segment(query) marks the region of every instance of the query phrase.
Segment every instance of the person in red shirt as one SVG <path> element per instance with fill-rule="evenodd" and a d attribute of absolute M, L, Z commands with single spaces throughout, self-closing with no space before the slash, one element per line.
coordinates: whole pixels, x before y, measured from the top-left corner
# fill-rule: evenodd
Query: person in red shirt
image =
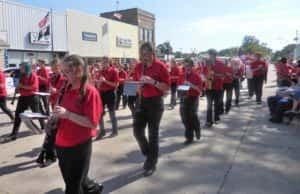
<path fill-rule="evenodd" d="M 114 67 L 110 66 L 108 57 L 103 57 L 101 71 L 96 79 L 96 85 L 100 93 L 103 104 L 103 111 L 105 106 L 107 106 L 110 117 L 112 124 L 112 134 L 109 136 L 113 137 L 118 135 L 117 121 L 115 112 L 116 94 L 115 92 L 118 86 L 119 80 L 119 75 L 117 69 Z M 104 124 L 103 117 L 101 117 L 100 124 L 100 131 L 101 133 L 97 136 L 96 140 L 102 139 L 106 134 L 106 132 L 104 128 Z"/>
<path fill-rule="evenodd" d="M 94 188 L 95 193 L 101 193 L 104 187 L 95 183 L 88 178 L 88 174 L 92 151 L 92 139 L 96 134 L 96 129 L 103 111 L 102 104 L 98 91 L 93 86 L 88 83 L 88 72 L 87 67 L 82 58 L 77 55 L 69 55 L 63 61 L 62 66 L 62 70 L 68 82 L 62 98 L 61 104 L 54 107 L 53 115 L 60 119 L 59 120 L 55 143 L 59 163 L 59 167 L 65 183 L 65 194 L 79 194 L 86 193 L 92 188 Z"/>
<path fill-rule="evenodd" d="M 131 81 L 137 80 L 137 76 L 136 65 L 138 63 L 136 59 L 132 59 L 129 64 L 128 73 L 128 80 Z M 134 115 L 136 104 L 137 97 L 136 95 L 134 96 L 128 96 L 128 106 L 132 114 L 132 116 Z"/>
<path fill-rule="evenodd" d="M 200 122 L 197 115 L 199 103 L 199 96 L 201 95 L 202 91 L 202 81 L 200 75 L 197 74 L 196 69 L 194 69 L 194 62 L 190 59 L 185 59 L 184 64 L 186 72 L 184 84 L 190 87 L 190 88 L 187 92 L 187 94 L 183 96 L 180 105 L 180 116 L 185 128 L 185 135 L 186 141 L 183 143 L 186 145 L 193 143 L 194 139 L 194 132 L 196 137 L 199 140 L 201 136 L 201 131 Z"/>
<path fill-rule="evenodd" d="M 163 95 L 169 90 L 170 82 L 170 78 L 169 73 L 167 69 L 164 64 L 155 58 L 153 46 L 149 43 L 143 43 L 140 49 L 140 55 L 141 63 L 137 64 L 136 69 L 138 75 L 136 81 L 141 81 L 143 84 L 138 91 L 139 95 L 137 102 L 136 110 L 134 116 L 134 122 L 133 126 L 134 130 L 134 135 L 140 147 L 141 151 L 146 158 L 144 165 L 144 176 L 149 176 L 153 174 L 156 168 L 158 158 L 159 146 L 159 127 L 161 119 L 163 114 L 164 108 Z M 148 130 L 149 138 L 146 138 L 145 133 L 145 129 L 148 124 Z"/>
<path fill-rule="evenodd" d="M 212 109 L 213 104 L 214 106 L 214 120 L 216 124 L 220 119 L 221 109 L 221 105 L 223 85 L 223 81 L 225 73 L 225 66 L 223 62 L 221 60 L 217 59 L 217 51 L 213 49 L 209 49 L 209 58 L 206 62 L 206 66 L 204 69 L 204 73 L 206 80 L 207 88 L 206 92 L 207 100 L 207 110 L 206 127 L 211 127 L 213 124 Z"/>
<path fill-rule="evenodd" d="M 127 72 L 125 71 L 124 66 L 123 64 L 119 64 L 119 70 L 118 68 L 119 74 L 119 85 L 117 91 L 117 97 L 116 108 L 118 111 L 121 99 L 122 96 L 122 101 L 123 109 L 127 108 L 126 107 L 127 101 L 127 96 L 123 95 L 124 85 L 125 82 L 128 78 Z"/>
<path fill-rule="evenodd" d="M 176 63 L 175 59 L 172 59 L 171 62 L 171 70 L 170 74 L 171 84 L 171 94 L 170 107 L 173 109 L 176 105 L 176 97 L 177 87 L 178 85 L 181 72 L 179 65 Z"/>
<path fill-rule="evenodd" d="M 60 59 L 53 59 L 50 63 L 52 73 L 50 77 L 50 103 L 53 110 L 55 108 L 54 107 L 57 103 L 58 97 L 61 92 L 62 88 L 66 81 L 61 71 L 60 63 Z M 36 161 L 41 167 L 43 167 L 56 161 L 55 144 L 55 138 L 57 130 L 53 130 L 51 134 L 46 133 L 46 136 L 42 146 L 42 149 Z"/>
<path fill-rule="evenodd" d="M 226 93 L 225 112 L 227 114 L 228 114 L 231 108 L 232 99 L 233 81 L 233 69 L 231 63 L 232 59 L 226 63 L 225 68 L 225 76 L 223 82 L 224 83 L 223 87 L 224 89 L 222 95 L 222 106 L 221 110 L 224 110 L 224 104 L 223 102 L 225 91 Z"/>
<path fill-rule="evenodd" d="M 235 106 L 239 106 L 240 87 L 241 81 L 244 74 L 244 70 L 245 68 L 240 59 L 238 58 L 234 58 L 231 62 L 232 67 L 233 71 L 233 88 L 235 95 Z"/>
<path fill-rule="evenodd" d="M 50 79 L 49 72 L 46 68 L 45 64 L 45 60 L 41 59 L 39 59 L 38 62 L 39 68 L 37 72 L 38 77 L 39 81 L 39 92 L 43 92 L 48 93 L 49 91 L 49 86 L 50 82 L 49 77 Z M 50 114 L 49 105 L 49 101 L 47 96 L 40 96 L 41 101 L 42 99 L 43 105 L 42 107 L 42 103 L 40 103 L 40 107 L 43 114 L 47 114 L 48 115 Z"/>
<path fill-rule="evenodd" d="M 256 100 L 257 104 L 261 104 L 262 93 L 263 87 L 263 82 L 265 77 L 266 69 L 266 62 L 262 59 L 260 54 L 255 54 L 254 57 L 254 62 L 253 60 L 250 64 L 251 71 L 253 72 L 253 77 L 251 81 L 253 82 L 253 86 L 254 92 L 256 96 Z"/>
<path fill-rule="evenodd" d="M 21 77 L 18 86 L 16 87 L 16 91 L 20 93 L 20 97 L 19 97 L 15 113 L 15 118 L 12 132 L 6 139 L 6 141 L 16 140 L 21 122 L 21 118 L 20 118 L 19 114 L 22 113 L 30 107 L 33 113 L 34 112 L 40 112 L 39 107 L 39 98 L 34 94 L 39 91 L 38 90 L 39 82 L 38 77 L 35 73 L 31 71 L 31 65 L 28 63 L 21 63 L 20 65 L 20 69 Z M 41 127 L 41 129 L 44 129 L 44 121 L 45 120 L 41 119 L 39 120 Z"/>
<path fill-rule="evenodd" d="M 290 77 L 289 69 L 287 63 L 287 58 L 283 57 L 276 66 L 277 74 L 277 79 L 279 88 L 280 87 L 286 86 L 288 87 L 290 86 L 289 75 Z"/>
<path fill-rule="evenodd" d="M 14 117 L 10 109 L 8 108 L 6 103 L 7 99 L 6 82 L 6 78 L 4 73 L 1 68 L 0 71 L 0 107 L 4 113 L 8 115 L 10 118 L 12 122 L 14 119 Z"/>

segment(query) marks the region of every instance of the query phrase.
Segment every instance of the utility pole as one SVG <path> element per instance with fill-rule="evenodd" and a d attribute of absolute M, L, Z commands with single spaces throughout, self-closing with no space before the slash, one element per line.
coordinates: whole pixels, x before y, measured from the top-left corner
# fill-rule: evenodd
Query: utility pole
<path fill-rule="evenodd" d="M 119 0 L 116 0 L 116 11 L 120 10 L 119 9 Z"/>
<path fill-rule="evenodd" d="M 300 56 L 300 47 L 298 43 L 299 39 L 299 33 L 297 29 L 296 32 L 296 36 L 294 40 L 295 40 L 296 46 L 294 52 L 294 60 L 298 60 L 298 59 Z"/>

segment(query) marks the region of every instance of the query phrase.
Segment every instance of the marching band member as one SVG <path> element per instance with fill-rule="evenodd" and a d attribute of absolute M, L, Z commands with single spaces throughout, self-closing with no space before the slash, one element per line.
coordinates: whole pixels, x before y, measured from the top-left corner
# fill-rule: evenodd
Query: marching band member
<path fill-rule="evenodd" d="M 123 95 L 124 86 L 124 82 L 128 79 L 128 77 L 127 73 L 124 68 L 124 65 L 120 64 L 119 65 L 119 85 L 117 91 L 117 95 L 116 110 L 120 109 L 119 108 L 120 103 L 121 99 L 122 96 L 122 101 L 123 109 L 127 108 L 126 107 L 127 101 L 127 96 Z"/>
<path fill-rule="evenodd" d="M 38 77 L 39 81 L 39 92 L 45 92 L 43 93 L 49 92 L 49 72 L 46 68 L 45 64 L 45 60 L 41 59 L 38 59 L 38 62 L 39 68 L 37 72 Z M 41 102 L 40 104 L 40 108 L 43 114 L 47 114 L 48 115 L 50 114 L 49 105 L 49 101 L 47 96 L 40 96 L 41 101 L 42 99 L 43 105 L 42 107 Z M 43 106 L 45 108 L 42 108 Z"/>
<path fill-rule="evenodd" d="M 137 60 L 133 59 L 132 59 L 129 64 L 128 73 L 128 80 L 131 81 L 138 80 L 138 75 L 136 69 Z M 135 111 L 136 106 L 137 96 L 128 96 L 128 106 L 132 114 L 133 116 Z"/>
<path fill-rule="evenodd" d="M 224 74 L 225 72 L 224 67 L 224 63 L 218 59 L 217 58 L 217 54 L 216 50 L 212 49 L 210 50 L 209 51 L 209 59 L 206 63 L 205 75 L 207 82 L 207 89 L 206 93 L 207 99 L 207 110 L 206 127 L 211 127 L 213 124 L 212 109 L 213 103 L 214 105 L 214 121 L 217 123 L 220 119 L 220 109 L 221 111 L 220 103 L 222 95 L 223 85 Z"/>
<path fill-rule="evenodd" d="M 177 87 L 178 85 L 181 72 L 181 70 L 179 66 L 176 62 L 175 59 L 172 59 L 171 62 L 171 70 L 170 74 L 171 84 L 171 98 L 170 107 L 173 108 L 174 108 L 175 105 L 176 107 L 176 97 Z"/>
<path fill-rule="evenodd" d="M 6 78 L 4 73 L 1 68 L 0 71 L 0 106 L 3 112 L 9 116 L 12 122 L 13 120 L 14 122 L 14 117 L 11 111 L 7 106 L 6 100 L 7 100 L 6 82 Z"/>
<path fill-rule="evenodd" d="M 194 62 L 190 59 L 185 59 L 184 63 L 185 69 L 185 78 L 184 84 L 190 86 L 190 88 L 187 92 L 187 94 L 183 96 L 180 105 L 180 115 L 183 123 L 185 127 L 185 135 L 186 141 L 183 143 L 186 145 L 193 143 L 194 139 L 194 132 L 196 137 L 199 141 L 201 134 L 200 122 L 197 115 L 199 103 L 199 96 L 201 95 L 202 91 L 202 81 L 200 75 L 199 76 L 194 68 Z"/>
<path fill-rule="evenodd" d="M 110 66 L 108 57 L 103 57 L 101 71 L 98 75 L 96 83 L 100 92 L 101 97 L 103 104 L 103 111 L 106 104 L 108 109 L 108 110 L 111 122 L 112 122 L 112 132 L 111 137 L 116 136 L 118 135 L 117 122 L 115 111 L 116 94 L 115 91 L 118 86 L 119 77 L 117 69 L 114 67 Z M 106 133 L 104 127 L 104 122 L 103 117 L 102 115 L 100 122 L 100 133 L 97 137 L 96 139 L 102 139 L 105 135 Z"/>
<path fill-rule="evenodd" d="M 227 114 L 228 114 L 231 108 L 232 99 L 233 81 L 233 69 L 231 64 L 232 58 L 231 61 L 228 61 L 225 66 L 225 76 L 223 81 L 224 85 L 223 86 L 224 90 L 224 94 L 226 92 L 225 112 Z M 223 102 L 224 95 L 223 94 L 222 102 Z M 222 108 L 224 108 L 223 106 Z"/>
<path fill-rule="evenodd" d="M 40 112 L 39 107 L 39 100 L 38 96 L 35 95 L 35 92 L 38 92 L 39 82 L 38 77 L 35 73 L 31 71 L 31 65 L 27 63 L 22 63 L 21 62 L 20 67 L 21 78 L 18 85 L 16 89 L 20 94 L 17 105 L 15 113 L 15 118 L 12 132 L 9 137 L 5 140 L 9 141 L 12 140 L 16 140 L 21 122 L 21 118 L 20 118 L 19 114 L 22 113 L 29 107 L 31 108 L 32 112 Z M 40 125 L 41 125 L 41 129 L 44 129 L 44 121 L 43 119 L 39 119 Z"/>
<path fill-rule="evenodd" d="M 137 64 L 136 68 L 138 75 L 138 79 L 135 81 L 141 81 L 144 83 L 139 92 L 140 97 L 137 103 L 139 103 L 139 109 L 135 112 L 134 117 L 134 135 L 140 147 L 141 151 L 146 158 L 144 165 L 144 175 L 149 176 L 153 174 L 155 170 L 158 159 L 159 147 L 159 127 L 161 119 L 163 114 L 164 108 L 163 98 L 162 97 L 169 88 L 170 83 L 170 79 L 168 71 L 164 64 L 157 59 L 155 57 L 153 48 L 150 43 L 144 43 L 140 49 L 140 55 L 141 63 Z M 148 124 L 148 132 L 149 136 L 146 139 L 145 133 L 145 129 Z"/>
<path fill-rule="evenodd" d="M 104 186 L 95 183 L 88 178 L 88 174 L 92 151 L 92 137 L 96 135 L 96 129 L 102 113 L 102 103 L 98 91 L 91 85 L 87 83 L 88 79 L 88 72 L 87 67 L 82 58 L 76 55 L 70 55 L 65 58 L 62 65 L 62 69 L 65 76 L 68 81 L 68 84 L 66 88 L 60 105 L 55 106 L 53 111 L 54 115 L 60 119 L 59 122 L 55 141 L 57 154 L 59 162 L 59 167 L 66 187 L 65 194 L 95 193 L 100 194 Z"/>
<path fill-rule="evenodd" d="M 261 58 L 261 54 L 258 54 L 258 53 L 254 55 L 254 62 L 253 60 L 250 64 L 251 71 L 253 72 L 253 78 L 252 80 L 253 84 L 254 92 L 256 96 L 256 100 L 257 104 L 261 104 L 261 99 L 263 91 L 263 82 L 265 77 L 266 69 L 266 62 Z"/>
<path fill-rule="evenodd" d="M 244 73 L 244 66 L 241 61 L 237 58 L 236 58 L 231 61 L 233 72 L 233 87 L 235 94 L 235 105 L 238 106 L 239 106 L 240 87 L 240 83 Z"/>

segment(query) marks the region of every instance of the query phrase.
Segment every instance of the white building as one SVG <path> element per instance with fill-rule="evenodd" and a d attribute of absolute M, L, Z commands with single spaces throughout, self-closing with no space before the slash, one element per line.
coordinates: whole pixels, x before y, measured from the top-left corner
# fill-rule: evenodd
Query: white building
<path fill-rule="evenodd" d="M 18 64 L 24 61 L 34 63 L 37 58 L 44 58 L 48 63 L 54 54 L 63 55 L 68 51 L 67 44 L 66 13 L 53 12 L 49 9 L 46 9 L 29 6 L 10 1 L 0 0 L 0 31 L 7 33 L 7 41 L 9 45 L 7 49 L 8 61 L 9 64 Z"/>

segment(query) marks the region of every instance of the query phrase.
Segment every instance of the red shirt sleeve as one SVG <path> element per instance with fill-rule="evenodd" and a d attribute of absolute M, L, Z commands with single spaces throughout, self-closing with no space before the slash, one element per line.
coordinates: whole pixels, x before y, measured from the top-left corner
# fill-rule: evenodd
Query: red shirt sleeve
<path fill-rule="evenodd" d="M 6 80 L 5 75 L 1 70 L 0 75 L 0 83 L 2 86 L 0 88 L 0 96 L 7 96 L 6 87 L 6 82 L 5 78 Z"/>
<path fill-rule="evenodd" d="M 101 98 L 100 98 L 99 94 L 96 90 L 96 89 L 91 86 L 90 87 L 92 88 L 89 93 L 88 93 L 84 102 L 84 115 L 86 115 L 92 124 L 97 125 L 99 121 L 103 111 Z"/>

